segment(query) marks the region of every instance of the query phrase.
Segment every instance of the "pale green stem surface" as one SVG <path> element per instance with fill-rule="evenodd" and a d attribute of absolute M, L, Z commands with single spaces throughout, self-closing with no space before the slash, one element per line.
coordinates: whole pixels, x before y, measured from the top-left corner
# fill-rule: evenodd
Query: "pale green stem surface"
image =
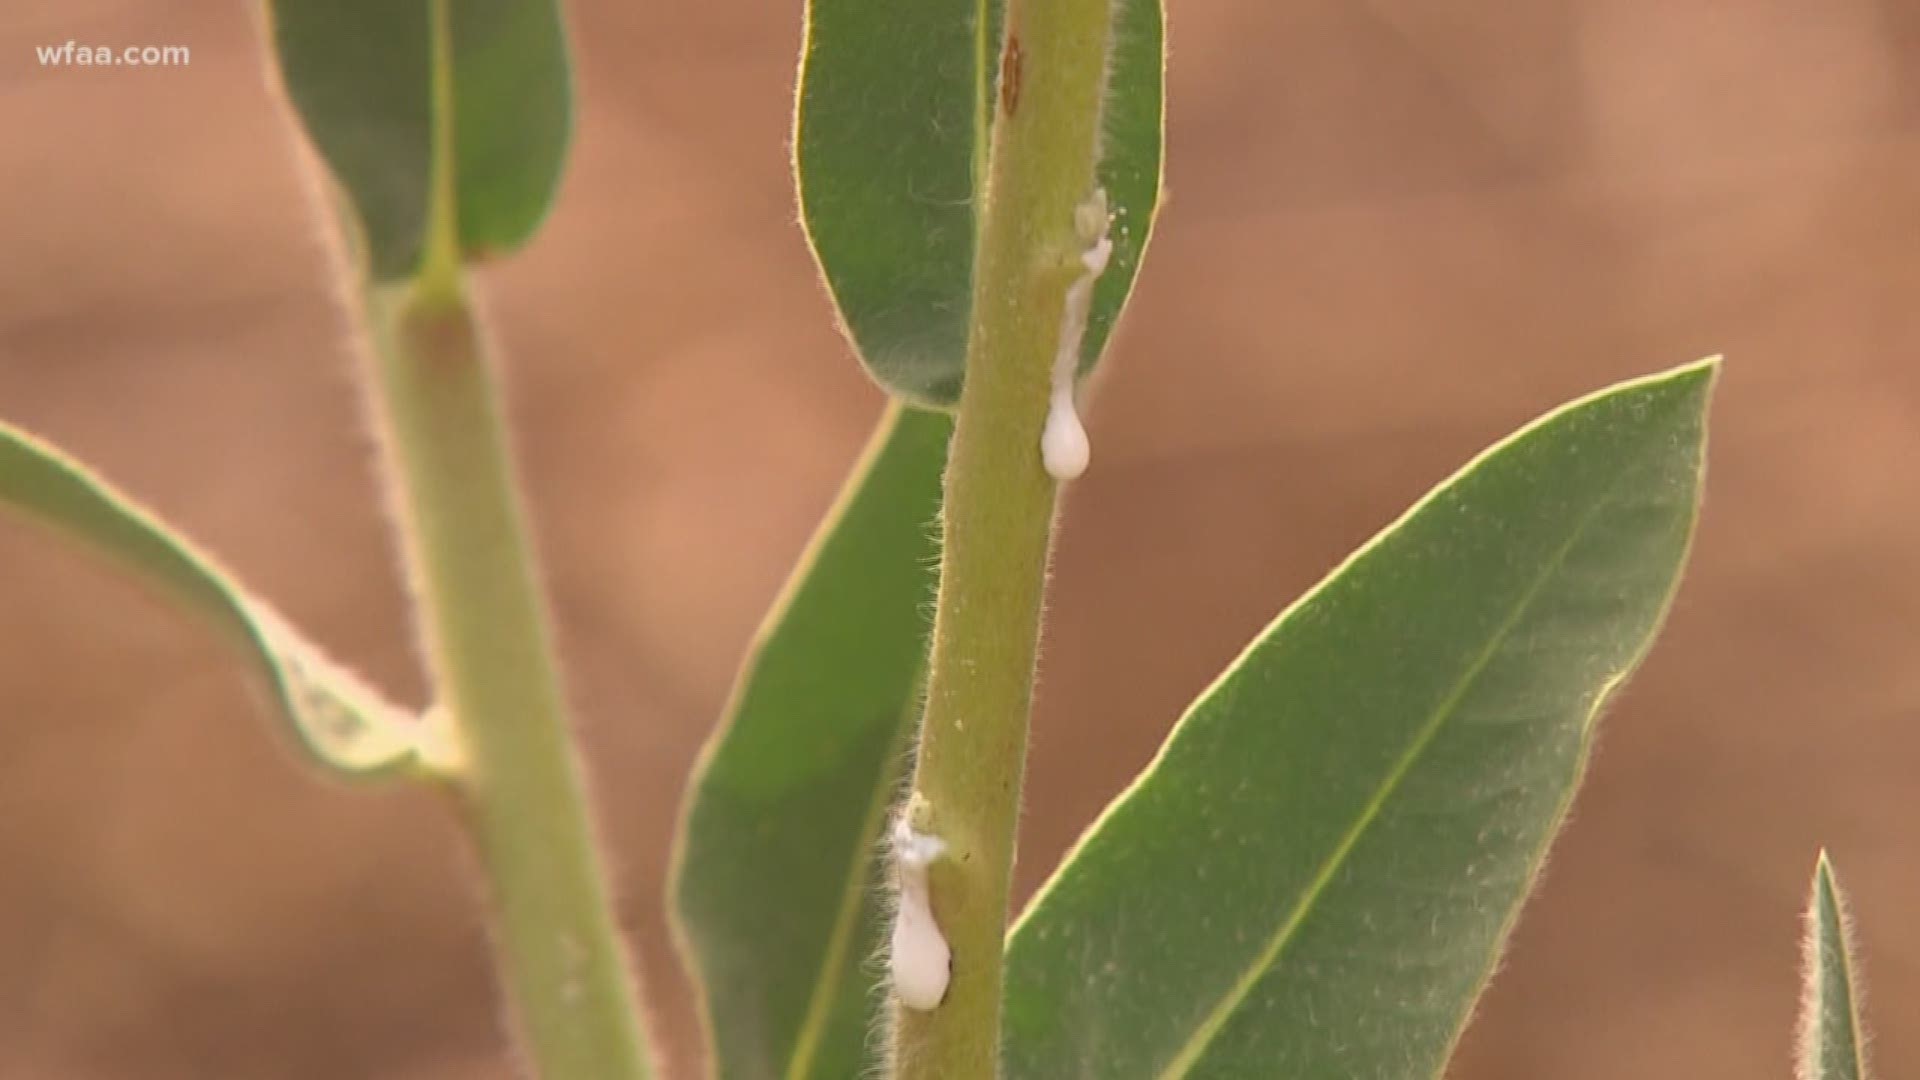
<path fill-rule="evenodd" d="M 1002 957 L 1038 635 L 1056 492 L 1038 451 L 1066 291 L 1083 269 L 1074 211 L 1093 192 L 1111 15 L 1110 0 L 1009 0 L 987 177 L 982 206 L 967 366 L 946 479 L 941 584 L 934 627 L 927 696 L 913 785 L 926 810 L 915 825 L 944 839 L 948 853 L 931 869 L 931 906 L 953 952 L 952 979 L 944 1002 L 930 1011 L 894 1008 L 894 1075 L 902 1080 L 987 1080 L 998 1075 Z"/>
<path fill-rule="evenodd" d="M 426 654 L 442 708 L 451 709 L 468 767 L 455 789 L 488 883 L 498 964 L 525 1055 L 542 1080 L 639 1080 L 650 1075 L 636 989 L 627 965 L 599 860 L 580 770 L 571 751 L 562 693 L 519 502 L 501 409 L 480 330 L 465 299 L 438 287 L 424 294 L 398 287 L 372 290 L 366 300 L 374 341 L 372 397 L 393 473 L 408 574 L 417 594 Z"/>

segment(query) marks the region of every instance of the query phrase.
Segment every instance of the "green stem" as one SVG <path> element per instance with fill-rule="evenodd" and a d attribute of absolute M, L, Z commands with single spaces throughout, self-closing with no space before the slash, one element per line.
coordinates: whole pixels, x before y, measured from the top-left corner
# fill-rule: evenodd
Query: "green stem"
<path fill-rule="evenodd" d="M 466 764 L 456 791 L 484 870 L 495 911 L 495 945 L 525 1051 L 543 1080 L 639 1080 L 650 1075 L 638 1005 L 598 858 L 581 776 L 570 747 L 562 694 L 518 500 L 501 408 L 476 321 L 463 295 L 396 287 L 371 289 L 366 302 L 376 341 L 372 398 L 393 470 L 408 572 L 418 596 L 426 653 L 442 707 L 452 710 Z"/>
<path fill-rule="evenodd" d="M 1008 0 L 996 118 L 981 212 L 967 369 L 946 476 L 941 580 L 914 783 L 921 815 L 913 824 L 944 839 L 948 854 L 931 868 L 931 904 L 954 955 L 946 1000 L 928 1012 L 895 1006 L 894 1075 L 902 1080 L 987 1080 L 998 1075 L 1002 953 L 1040 618 L 1057 488 L 1043 468 L 1039 448 L 1067 288 L 1084 271 L 1074 212 L 1093 193 L 1111 17 L 1110 0 Z"/>

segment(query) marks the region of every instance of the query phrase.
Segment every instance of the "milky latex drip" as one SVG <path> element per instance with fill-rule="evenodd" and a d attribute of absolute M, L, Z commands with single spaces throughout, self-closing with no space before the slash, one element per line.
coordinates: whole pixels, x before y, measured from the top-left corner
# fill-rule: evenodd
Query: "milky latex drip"
<path fill-rule="evenodd" d="M 951 950 L 931 910 L 927 868 L 945 852 L 945 843 L 940 838 L 915 831 L 903 813 L 893 826 L 892 842 L 897 892 L 897 906 L 889 956 L 893 992 L 902 1005 L 921 1012 L 937 1008 L 945 996 L 951 972 Z"/>
<path fill-rule="evenodd" d="M 1076 410 L 1075 393 L 1082 342 L 1087 328 L 1095 283 L 1111 258 L 1112 242 L 1107 235 L 1108 211 L 1104 189 L 1099 189 L 1075 210 L 1075 232 L 1084 247 L 1080 257 L 1082 272 L 1068 288 L 1062 313 L 1057 349 L 1052 371 L 1050 408 L 1041 439 L 1042 460 L 1049 474 L 1058 481 L 1074 480 L 1084 473 L 1090 461 L 1090 442 Z"/>

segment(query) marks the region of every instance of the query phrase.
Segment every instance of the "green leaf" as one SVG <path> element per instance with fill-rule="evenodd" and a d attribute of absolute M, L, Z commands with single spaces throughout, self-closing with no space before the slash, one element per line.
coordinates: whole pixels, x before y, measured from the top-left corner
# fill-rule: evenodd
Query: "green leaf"
<path fill-rule="evenodd" d="M 1823 850 L 1818 857 L 1806 919 L 1804 984 L 1797 1074 L 1800 1080 L 1865 1080 L 1869 1076 L 1862 1025 L 1859 1021 L 1852 926 L 1843 892 L 1838 885 L 1828 855 Z"/>
<path fill-rule="evenodd" d="M 409 278 L 421 262 L 433 182 L 435 8 L 444 3 L 450 36 L 455 201 L 461 252 L 469 258 L 510 251 L 528 239 L 549 209 L 562 170 L 572 122 L 569 64 L 562 18 L 555 0 L 270 0 L 273 40 L 287 92 L 354 213 L 374 281 Z"/>
<path fill-rule="evenodd" d="M 1280 616 L 1186 713 L 1155 760 L 1085 836 L 1015 926 L 1009 946 L 1006 1067 L 1011 1080 L 1238 1077 L 1401 1078 L 1438 1076 L 1485 982 L 1581 775 L 1598 710 L 1643 655 L 1669 604 L 1692 532 L 1702 467 L 1704 408 L 1717 365 L 1710 361 L 1616 387 L 1559 409 L 1494 447 L 1427 497 Z"/>
<path fill-rule="evenodd" d="M 266 604 L 249 594 L 209 557 L 75 461 L 17 429 L 0 424 L 0 507 L 82 542 L 146 582 L 163 587 L 235 642 L 259 668 L 272 692 L 273 705 L 301 747 L 320 765 L 352 777 L 401 771 L 446 776 L 455 766 L 451 736 L 436 712 L 423 719 L 391 703 L 327 657 Z"/>
<path fill-rule="evenodd" d="M 977 206 L 991 120 L 997 110 L 1001 3 L 982 0 L 925 0 L 910 4 L 855 0 L 809 0 L 796 115 L 795 156 L 803 224 L 842 320 L 869 373 L 889 392 L 924 405 L 951 407 L 959 396 L 968 331 Z M 1163 89 L 1163 18 L 1161 0 L 1126 0 L 1117 7 L 1100 177 L 1114 215 L 1112 259 L 1098 283 L 1082 353 L 1083 374 L 1095 364 L 1131 289 L 1153 223 L 1161 184 Z"/>
<path fill-rule="evenodd" d="M 699 982 L 715 1074 L 732 1080 L 840 1080 L 865 1074 L 876 973 L 867 966 L 886 928 L 874 858 L 883 821 L 905 764 L 905 736 L 913 721 L 937 561 L 935 528 L 950 421 L 945 415 L 894 405 L 763 627 L 736 687 L 726 720 L 709 744 L 695 776 L 677 845 L 672 887 L 678 937 Z"/>

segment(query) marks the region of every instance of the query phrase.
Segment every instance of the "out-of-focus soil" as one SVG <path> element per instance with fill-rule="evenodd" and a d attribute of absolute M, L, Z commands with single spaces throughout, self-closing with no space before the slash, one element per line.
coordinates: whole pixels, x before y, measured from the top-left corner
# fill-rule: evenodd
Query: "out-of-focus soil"
<path fill-rule="evenodd" d="M 1530 4 L 1173 0 L 1170 205 L 1091 419 L 1097 464 L 1068 497 L 1034 743 L 1020 881 L 1027 888 L 1151 750 L 1176 711 L 1274 611 L 1473 451 L 1549 405 L 1616 378 L 1723 351 L 1705 518 L 1689 579 L 1659 649 L 1611 713 L 1579 808 L 1453 1074 L 1462 1080 L 1787 1076 L 1796 993 L 1797 909 L 1817 845 L 1831 845 L 1856 901 L 1885 1075 L 1920 1069 L 1920 845 L 1913 830 L 1920 747 L 1920 9 L 1899 0 L 1551 0 Z M 531 500 L 623 906 L 668 1039 L 683 1067 L 692 1054 L 689 1013 L 663 928 L 659 884 L 680 786 L 750 633 L 880 407 L 836 332 L 793 218 L 785 144 L 800 4 L 575 3 L 585 105 L 564 197 L 541 239 L 489 276 Z M 37 535 L 3 529 L 0 552 L 0 1078 L 495 1078 L 510 1075 L 486 975 L 484 928 L 449 818 L 431 796 L 342 789 L 309 776 L 260 720 L 240 670 L 191 622 Z M 420 695 L 352 382 L 352 354 L 291 142 L 245 6 L 103 0 L 12 0 L 0 26 L 0 413 L 61 442 L 184 525 L 337 651 L 398 692 Z M 60 70 L 38 66 L 31 46 L 68 41 L 191 46 L 187 68 Z"/>

